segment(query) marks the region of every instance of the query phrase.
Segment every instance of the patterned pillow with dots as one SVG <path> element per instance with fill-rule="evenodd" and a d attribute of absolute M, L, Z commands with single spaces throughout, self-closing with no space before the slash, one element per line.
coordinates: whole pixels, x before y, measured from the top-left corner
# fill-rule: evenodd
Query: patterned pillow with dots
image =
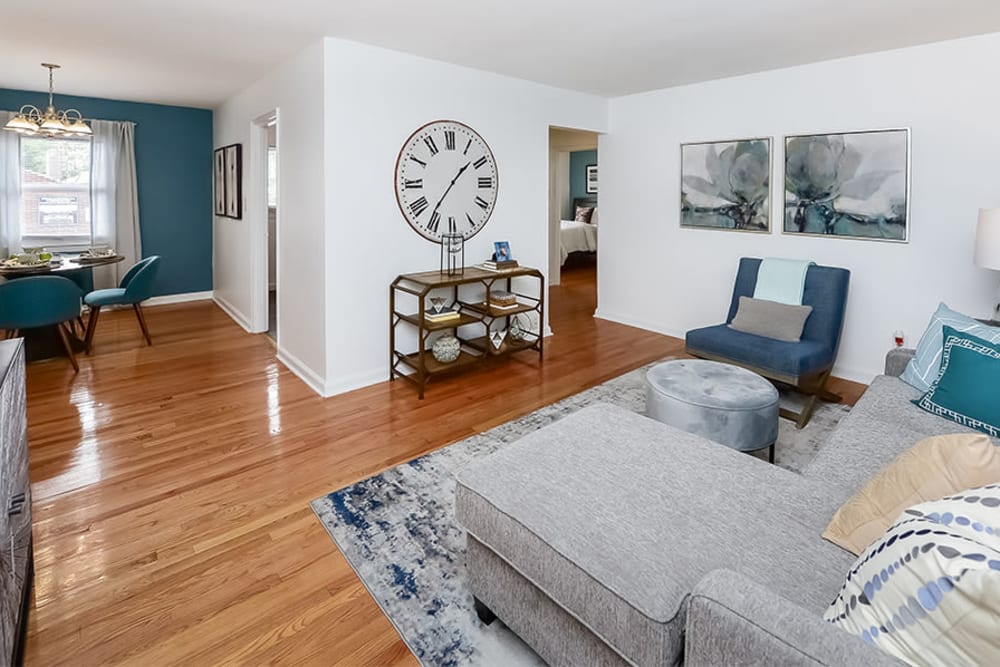
<path fill-rule="evenodd" d="M 913 665 L 977 665 L 1000 664 L 1000 483 L 968 490 L 939 500 L 918 504 L 904 511 L 888 531 L 861 554 L 848 573 L 845 583 L 823 618 L 890 654 Z"/>

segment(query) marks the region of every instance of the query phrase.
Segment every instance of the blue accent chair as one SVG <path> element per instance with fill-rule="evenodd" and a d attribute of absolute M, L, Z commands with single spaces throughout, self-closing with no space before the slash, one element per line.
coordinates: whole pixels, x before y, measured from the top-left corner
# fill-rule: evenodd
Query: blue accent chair
<path fill-rule="evenodd" d="M 0 328 L 6 331 L 5 338 L 17 337 L 22 330 L 52 326 L 56 327 L 64 349 L 75 371 L 80 371 L 66 328 L 80 316 L 81 304 L 81 293 L 75 282 L 60 276 L 43 275 L 21 278 L 0 284 Z"/>
<path fill-rule="evenodd" d="M 686 335 L 686 352 L 692 356 L 730 363 L 747 368 L 775 382 L 790 385 L 809 396 L 800 413 L 782 410 L 782 415 L 795 421 L 798 428 L 805 426 L 811 417 L 817 399 L 839 401 L 840 397 L 826 389 L 838 350 L 845 315 L 850 275 L 850 271 L 843 268 L 814 265 L 807 270 L 802 304 L 812 306 L 813 310 L 806 322 L 800 342 L 786 342 L 734 330 L 729 327 L 737 312 L 740 296 L 753 297 L 761 260 L 757 258 L 741 258 L 726 323 L 688 331 Z"/>
<path fill-rule="evenodd" d="M 103 289 L 90 292 L 83 299 L 90 309 L 90 313 L 85 342 L 87 355 L 91 350 L 101 309 L 106 306 L 119 305 L 132 305 L 147 345 L 153 345 L 143 314 L 140 303 L 152 296 L 154 282 L 159 266 L 160 256 L 151 256 L 135 264 L 124 276 L 118 288 Z"/>

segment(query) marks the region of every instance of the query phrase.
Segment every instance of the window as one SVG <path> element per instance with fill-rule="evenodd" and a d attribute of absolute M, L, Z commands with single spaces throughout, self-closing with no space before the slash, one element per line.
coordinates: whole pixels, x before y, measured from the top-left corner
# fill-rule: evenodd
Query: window
<path fill-rule="evenodd" d="M 268 156 L 267 173 L 267 202 L 269 207 L 273 208 L 277 206 L 277 151 L 276 147 L 269 147 L 267 155 Z"/>
<path fill-rule="evenodd" d="M 55 247 L 64 246 L 87 246 L 91 237 L 91 199 L 90 182 L 91 160 L 91 141 L 87 139 L 21 137 L 21 236 L 23 245 Z"/>

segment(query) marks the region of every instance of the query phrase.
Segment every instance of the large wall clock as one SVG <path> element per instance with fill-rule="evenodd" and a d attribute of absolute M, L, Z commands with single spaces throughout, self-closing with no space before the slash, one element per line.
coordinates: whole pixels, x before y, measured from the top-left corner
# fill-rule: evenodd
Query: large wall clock
<path fill-rule="evenodd" d="M 405 142 L 398 155 L 395 172 L 395 191 L 400 210 L 412 229 L 429 240 L 439 242 L 445 233 L 459 234 L 465 239 L 471 238 L 483 228 L 492 214 L 498 194 L 498 171 L 493 154 L 485 140 L 471 127 L 456 121 L 438 120 L 419 127 Z"/>

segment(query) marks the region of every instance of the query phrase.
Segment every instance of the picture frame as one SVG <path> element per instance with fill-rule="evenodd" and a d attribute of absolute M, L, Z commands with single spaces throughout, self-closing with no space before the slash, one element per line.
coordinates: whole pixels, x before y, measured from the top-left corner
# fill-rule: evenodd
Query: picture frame
<path fill-rule="evenodd" d="M 768 234 L 771 230 L 771 208 L 772 138 L 766 136 L 732 139 L 682 143 L 680 173 L 680 227 L 686 229 L 708 229 Z"/>
<path fill-rule="evenodd" d="M 910 127 L 788 135 L 784 137 L 783 200 L 782 233 L 789 235 L 905 243 L 909 241 L 910 187 Z"/>
<path fill-rule="evenodd" d="M 586 165 L 586 194 L 598 194 L 598 167 L 596 164 Z"/>
<path fill-rule="evenodd" d="M 225 190 L 225 216 L 235 219 L 242 219 L 242 144 L 232 144 L 224 148 Z"/>
<path fill-rule="evenodd" d="M 513 259 L 509 243 L 508 241 L 496 241 L 494 244 L 494 261 L 500 262 L 503 261 L 508 261 Z"/>
<path fill-rule="evenodd" d="M 225 157 L 223 148 L 214 149 L 213 156 L 213 211 L 215 215 L 222 216 L 226 216 L 225 177 Z"/>

